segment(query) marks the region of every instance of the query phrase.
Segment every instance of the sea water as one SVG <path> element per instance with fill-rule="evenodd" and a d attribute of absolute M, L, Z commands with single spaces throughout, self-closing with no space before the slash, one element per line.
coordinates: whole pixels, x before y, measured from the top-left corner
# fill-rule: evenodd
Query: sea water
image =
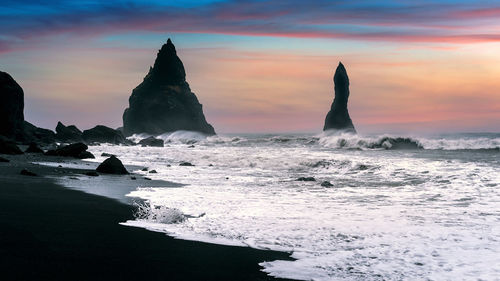
<path fill-rule="evenodd" d="M 164 232 L 178 238 L 291 252 L 294 261 L 268 261 L 261 263 L 264 271 L 273 276 L 303 280 L 499 280 L 500 274 L 500 134 L 463 134 L 400 139 L 398 144 L 394 136 L 334 134 L 302 135 L 225 135 L 208 137 L 190 132 L 177 132 L 160 136 L 165 142 L 165 147 L 118 146 L 109 145 L 93 146 L 89 150 L 97 156 L 104 152 L 115 154 L 127 165 L 144 166 L 156 170 L 156 174 L 138 169 L 134 171 L 145 176 L 184 184 L 177 187 L 159 187 L 141 186 L 127 195 L 144 199 L 135 219 L 123 224 Z M 134 135 L 131 139 L 137 141 L 148 135 Z M 314 181 L 298 181 L 302 177 L 313 177 Z M 179 166 L 183 162 L 189 162 L 195 166 Z M 98 156 L 94 161 L 99 162 L 105 158 Z"/>

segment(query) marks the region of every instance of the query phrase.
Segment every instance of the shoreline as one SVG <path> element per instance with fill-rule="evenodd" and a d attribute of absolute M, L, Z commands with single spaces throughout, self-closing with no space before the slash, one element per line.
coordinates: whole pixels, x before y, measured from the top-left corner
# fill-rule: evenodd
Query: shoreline
<path fill-rule="evenodd" d="M 165 234 L 134 227 L 124 226 L 119 224 L 133 218 L 134 207 L 118 200 L 77 190 L 58 184 L 54 178 L 58 178 L 83 174 L 87 170 L 44 166 L 30 163 L 39 162 L 81 161 L 76 159 L 52 157 L 32 154 L 19 155 L 21 156 L 1 155 L 12 162 L 0 164 L 0 255 L 0 269 L 4 280 L 287 280 L 272 277 L 261 271 L 260 263 L 265 261 L 282 260 L 293 260 L 288 253 L 233 246 L 229 246 L 177 239 Z M 23 169 L 27 169 L 41 176 L 36 177 L 24 176 L 18 173 Z M 90 182 L 107 176 L 78 180 Z M 139 184 L 139 174 L 131 184 Z"/>

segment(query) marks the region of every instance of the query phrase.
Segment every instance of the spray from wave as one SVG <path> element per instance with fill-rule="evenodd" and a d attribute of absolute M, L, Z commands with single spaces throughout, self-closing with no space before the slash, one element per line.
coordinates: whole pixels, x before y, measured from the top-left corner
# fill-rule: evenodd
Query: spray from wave
<path fill-rule="evenodd" d="M 269 145 L 278 146 L 314 146 L 319 145 L 323 147 L 335 149 L 360 150 L 417 150 L 421 149 L 430 150 L 500 150 L 500 134 L 470 135 L 456 135 L 436 137 L 409 136 L 387 135 L 367 135 L 328 131 L 315 135 L 254 135 L 236 136 L 222 135 L 208 136 L 198 132 L 186 131 L 175 131 L 177 132 L 166 133 L 155 137 L 162 139 L 167 144 L 187 144 L 245 146 L 265 146 Z M 147 134 L 136 134 L 128 138 L 128 139 L 136 143 L 143 139 L 152 136 Z"/>

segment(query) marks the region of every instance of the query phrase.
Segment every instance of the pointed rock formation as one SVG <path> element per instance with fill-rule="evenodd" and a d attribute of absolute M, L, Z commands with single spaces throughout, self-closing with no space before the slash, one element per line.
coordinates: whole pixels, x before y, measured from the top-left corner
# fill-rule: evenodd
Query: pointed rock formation
<path fill-rule="evenodd" d="M 326 117 L 324 126 L 323 131 L 332 129 L 337 130 L 342 130 L 355 133 L 356 131 L 353 124 L 348 112 L 347 106 L 349 95 L 349 79 L 344 65 L 340 62 L 337 68 L 333 79 L 335 87 L 335 97 L 333 102 L 331 108 Z"/>
<path fill-rule="evenodd" d="M 210 135 L 215 135 L 214 128 L 207 122 L 203 113 L 202 106 L 195 95 L 191 90 L 185 78 L 185 72 L 183 64 L 177 55 L 175 48 L 170 39 L 165 43 L 159 51 L 153 67 L 149 71 L 145 77 L 143 82 L 134 89 L 129 99 L 129 108 L 126 109 L 123 115 L 123 128 L 125 136 L 129 136 L 135 133 L 147 133 L 155 135 L 180 130 L 185 130 L 196 131 Z"/>
<path fill-rule="evenodd" d="M 81 131 L 74 125 L 65 126 L 62 122 L 58 122 L 56 128 L 56 138 L 61 141 L 64 142 L 80 142 L 83 140 L 82 137 L 82 131 Z"/>
<path fill-rule="evenodd" d="M 24 113 L 23 115 L 24 105 L 24 94 L 23 90 L 20 86 L 8 73 L 0 71 L 0 135 L 13 139 L 18 139 L 22 137 L 23 133 Z"/>

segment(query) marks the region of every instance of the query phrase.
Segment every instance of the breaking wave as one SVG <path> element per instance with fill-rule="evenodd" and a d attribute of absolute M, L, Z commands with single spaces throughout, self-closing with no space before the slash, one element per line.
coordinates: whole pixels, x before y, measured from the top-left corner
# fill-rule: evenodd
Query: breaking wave
<path fill-rule="evenodd" d="M 366 135 L 347 133 L 345 132 L 337 133 L 329 131 L 321 133 L 317 135 L 251 135 L 238 136 L 230 135 L 222 135 L 208 136 L 199 132 L 185 131 L 175 131 L 177 132 L 166 133 L 156 137 L 164 140 L 165 144 L 212 145 L 249 146 L 265 146 L 269 145 L 278 146 L 312 146 L 319 145 L 326 148 L 356 150 L 403 150 L 408 149 L 415 150 L 419 149 L 434 150 L 487 150 L 500 151 L 500 134 L 468 135 L 458 135 L 439 137 L 406 136 L 388 135 Z M 152 136 L 148 134 L 135 134 L 127 139 L 137 143 L 142 139 Z"/>
<path fill-rule="evenodd" d="M 408 149 L 446 150 L 500 150 L 500 137 L 496 136 L 473 137 L 456 137 L 452 138 L 438 137 L 433 138 L 383 135 L 379 136 L 368 136 L 346 133 L 334 134 L 330 132 L 325 132 L 319 135 L 319 143 L 326 147 L 340 149 L 358 149 L 362 150 L 375 149 L 395 150 Z"/>

